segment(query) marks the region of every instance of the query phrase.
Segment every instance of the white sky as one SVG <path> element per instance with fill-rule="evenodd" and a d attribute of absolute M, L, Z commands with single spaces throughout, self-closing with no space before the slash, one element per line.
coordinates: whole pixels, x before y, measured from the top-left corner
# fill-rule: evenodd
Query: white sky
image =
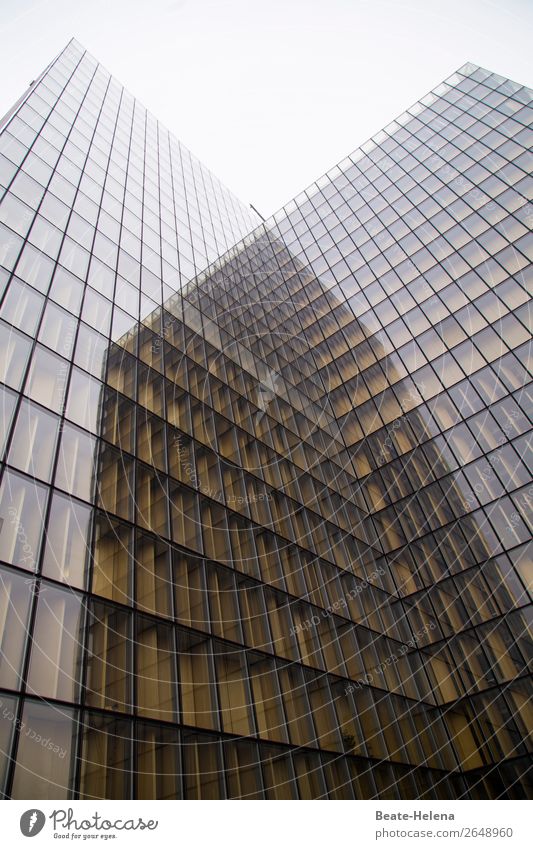
<path fill-rule="evenodd" d="M 313 0 L 72 0 L 0 0 L 0 115 L 8 108 L 73 35 L 244 201 L 253 203 L 264 216 L 271 214 L 465 62 L 472 61 L 519 82 L 531 84 L 531 42 L 533 3 L 523 0 Z"/>

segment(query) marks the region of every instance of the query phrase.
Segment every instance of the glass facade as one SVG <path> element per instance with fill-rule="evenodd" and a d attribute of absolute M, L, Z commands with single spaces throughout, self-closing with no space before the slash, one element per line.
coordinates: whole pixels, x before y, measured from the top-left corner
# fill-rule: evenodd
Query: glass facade
<path fill-rule="evenodd" d="M 528 273 L 532 251 L 530 190 L 531 94 L 525 87 L 468 64 L 269 220 L 259 221 L 76 43 L 71 42 L 0 125 L 0 246 L 3 464 L 0 486 L 0 791 L 8 798 L 364 799 L 531 798 L 531 604 L 531 486 L 527 463 L 531 413 L 528 364 Z"/>

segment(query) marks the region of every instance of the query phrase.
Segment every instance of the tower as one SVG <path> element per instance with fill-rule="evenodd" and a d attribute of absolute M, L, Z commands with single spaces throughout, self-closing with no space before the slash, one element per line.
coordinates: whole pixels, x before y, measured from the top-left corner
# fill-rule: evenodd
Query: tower
<path fill-rule="evenodd" d="M 3 612 L 0 618 L 3 793 L 16 798 L 522 798 L 531 795 L 526 631 L 530 489 L 525 460 L 528 429 L 527 292 L 531 207 L 527 205 L 529 91 L 476 66 L 466 65 L 265 223 L 240 202 L 73 40 L 0 125 L 2 327 L 7 355 L 3 405 L 6 437 L 0 495 Z"/>

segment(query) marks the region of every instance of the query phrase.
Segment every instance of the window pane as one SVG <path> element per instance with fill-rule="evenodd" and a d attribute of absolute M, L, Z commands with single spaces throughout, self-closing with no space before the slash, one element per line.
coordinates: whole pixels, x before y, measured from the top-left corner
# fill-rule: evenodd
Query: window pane
<path fill-rule="evenodd" d="M 228 790 L 228 799 L 262 799 L 261 781 L 259 765 L 257 745 L 249 741 L 241 740 L 232 740 L 224 742 L 224 750 L 226 770 L 226 779 Z"/>
<path fill-rule="evenodd" d="M 174 548 L 173 555 L 175 602 L 175 614 L 178 621 L 183 624 L 204 631 L 209 631 L 207 607 L 207 596 L 205 588 L 204 569 L 202 559 L 186 555 Z"/>
<path fill-rule="evenodd" d="M 259 735 L 272 741 L 287 742 L 286 724 L 283 715 L 274 663 L 270 659 L 254 656 L 249 661 L 251 685 L 255 707 Z"/>
<path fill-rule="evenodd" d="M 169 617 L 171 613 L 171 592 L 170 559 L 168 546 L 156 538 L 138 533 L 135 556 L 135 583 L 137 607 L 146 611 Z"/>
<path fill-rule="evenodd" d="M 73 348 L 77 323 L 75 319 L 69 314 L 51 301 L 49 301 L 46 307 L 38 338 L 41 343 L 54 350 L 63 357 L 68 358 L 71 356 Z"/>
<path fill-rule="evenodd" d="M 100 457 L 98 476 L 98 500 L 101 507 L 107 512 L 130 521 L 133 508 L 132 489 L 131 483 L 133 468 L 133 463 L 131 459 L 106 445 L 103 444 Z"/>
<path fill-rule="evenodd" d="M 35 401 L 56 412 L 61 413 L 63 409 L 70 363 L 37 344 L 34 352 L 26 386 L 26 393 Z"/>
<path fill-rule="evenodd" d="M 77 693 L 80 670 L 80 648 L 82 644 L 80 629 L 82 621 L 81 597 L 70 591 L 57 588 L 43 582 L 40 589 L 33 638 L 28 682 L 29 690 L 38 695 L 70 701 L 74 701 Z"/>
<path fill-rule="evenodd" d="M 0 322 L 0 348 L 3 354 L 0 360 L 0 381 L 15 389 L 20 388 L 22 381 L 31 346 L 31 340 L 5 323 Z"/>
<path fill-rule="evenodd" d="M 8 228 L 0 223 L 0 262 L 7 270 L 12 270 L 19 254 L 23 242 L 21 238 Z M 19 262 L 19 268 L 20 268 L 23 257 Z"/>
<path fill-rule="evenodd" d="M 184 798 L 189 799 L 220 799 L 225 797 L 222 789 L 223 773 L 219 743 L 215 738 L 207 735 L 183 733 L 183 758 Z"/>
<path fill-rule="evenodd" d="M 59 304 L 76 315 L 78 315 L 83 293 L 83 284 L 73 275 L 58 265 L 54 277 L 50 291 L 50 297 Z"/>
<path fill-rule="evenodd" d="M 69 391 L 69 396 L 66 411 L 66 416 L 80 426 L 92 432 L 96 431 L 99 415 L 102 384 L 74 366 Z"/>
<path fill-rule="evenodd" d="M 264 785 L 267 799 L 277 799 L 284 800 L 297 798 L 296 790 L 292 776 L 292 771 L 290 759 L 287 753 L 280 747 L 261 745 L 260 747 L 263 778 Z"/>
<path fill-rule="evenodd" d="M 130 739 L 131 733 L 130 724 L 125 721 L 119 721 L 98 715 L 88 717 L 83 733 L 80 792 L 80 798 L 121 799 L 130 799 L 131 769 Z"/>
<path fill-rule="evenodd" d="M 172 722 L 175 717 L 175 702 L 176 688 L 174 670 L 174 653 L 172 628 L 141 617 L 138 620 L 136 635 L 136 681 L 138 710 L 141 715 Z"/>
<path fill-rule="evenodd" d="M 157 534 L 168 537 L 168 523 L 167 519 L 168 501 L 165 477 L 153 472 L 145 466 L 138 463 L 136 481 L 136 503 L 137 523 Z"/>
<path fill-rule="evenodd" d="M 326 799 L 326 792 L 320 758 L 317 753 L 296 751 L 293 760 L 298 783 L 300 798 L 305 800 Z"/>
<path fill-rule="evenodd" d="M 2 694 L 0 697 L 0 798 L 4 798 L 6 777 L 9 764 L 10 752 L 13 734 L 15 726 L 14 721 L 17 715 L 17 699 Z"/>
<path fill-rule="evenodd" d="M 185 488 L 171 482 L 170 493 L 170 502 L 172 522 L 172 539 L 179 544 L 197 551 L 201 551 L 201 538 L 197 498 L 195 494 Z"/>
<path fill-rule="evenodd" d="M 47 531 L 47 538 L 43 566 L 43 574 L 50 578 L 70 584 L 77 587 L 83 587 L 85 582 L 85 568 L 88 551 L 87 542 L 91 513 L 91 509 L 85 505 L 74 501 L 56 492 L 53 497 Z"/>
<path fill-rule="evenodd" d="M 94 601 L 88 625 L 87 701 L 91 706 L 118 711 L 131 711 L 131 693 L 130 644 L 131 614 L 107 604 Z"/>
<path fill-rule="evenodd" d="M 96 594 L 126 604 L 131 604 L 130 581 L 130 564 L 131 532 L 129 528 L 122 524 L 107 517 L 103 514 L 99 514 L 96 521 L 96 527 L 94 549 L 94 558 L 92 580 L 93 584 L 92 591 Z"/>
<path fill-rule="evenodd" d="M 50 482 L 52 465 L 57 436 L 59 420 L 56 416 L 38 407 L 27 400 L 23 399 L 19 412 L 8 459 L 9 464 L 44 481 Z"/>
<path fill-rule="evenodd" d="M 73 742 L 75 730 L 74 715 L 73 711 L 62 707 L 55 707 L 28 699 L 25 703 L 22 720 L 22 732 L 20 736 L 12 795 L 13 799 L 64 799 L 71 798 L 70 789 Z"/>
<path fill-rule="evenodd" d="M 181 798 L 179 755 L 180 748 L 178 730 L 171 728 L 160 728 L 143 724 L 138 726 L 136 734 L 137 760 L 136 774 L 137 778 L 137 791 L 136 798 L 141 799 L 176 799 Z"/>
<path fill-rule="evenodd" d="M 0 686 L 12 689 L 19 689 L 19 685 L 31 598 L 34 590 L 34 579 L 3 567 L 0 570 Z"/>
<path fill-rule="evenodd" d="M 6 387 L 0 386 L 0 451 L 2 456 L 5 448 L 5 444 L 10 428 L 17 397 L 14 392 L 10 391 Z"/>
<path fill-rule="evenodd" d="M 29 286 L 14 278 L 13 278 L 2 307 L 1 317 L 11 324 L 28 334 L 32 334 L 35 330 L 40 317 L 43 302 L 44 298 Z"/>
<path fill-rule="evenodd" d="M 182 714 L 182 722 L 187 725 L 215 729 L 219 728 L 215 710 L 214 692 L 210 662 L 211 643 L 208 639 L 202 638 L 192 633 L 179 632 L 179 649 L 180 683 Z"/>
<path fill-rule="evenodd" d="M 6 471 L 0 487 L 0 516 L 4 517 L 0 529 L 0 548 L 3 560 L 31 571 L 36 570 L 47 490 L 47 488 L 21 475 Z"/>
<path fill-rule="evenodd" d="M 63 428 L 56 473 L 55 484 L 73 495 L 88 501 L 92 499 L 96 442 L 93 437 L 73 426 L 66 423 Z"/>
<path fill-rule="evenodd" d="M 250 711 L 250 700 L 245 683 L 247 678 L 245 658 L 243 654 L 237 651 L 226 650 L 222 644 L 215 644 L 215 663 L 218 686 L 218 690 L 223 730 L 231 733 L 249 737 L 253 732 Z"/>
<path fill-rule="evenodd" d="M 209 600 L 211 615 L 211 628 L 213 633 L 221 637 L 238 642 L 242 642 L 242 638 L 240 626 L 240 615 L 234 575 L 231 571 L 215 564 L 210 563 L 207 567 L 207 573 L 209 592 Z"/>

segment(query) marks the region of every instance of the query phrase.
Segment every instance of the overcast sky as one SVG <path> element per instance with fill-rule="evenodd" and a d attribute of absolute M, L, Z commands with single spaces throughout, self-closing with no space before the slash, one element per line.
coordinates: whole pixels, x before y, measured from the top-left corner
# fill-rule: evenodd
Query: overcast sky
<path fill-rule="evenodd" d="M 468 60 L 531 86 L 531 40 L 533 4 L 525 0 L 312 0 L 43 0 L 0 0 L 0 115 L 4 112 L 73 35 L 243 200 L 254 204 L 264 216 L 271 214 Z"/>

